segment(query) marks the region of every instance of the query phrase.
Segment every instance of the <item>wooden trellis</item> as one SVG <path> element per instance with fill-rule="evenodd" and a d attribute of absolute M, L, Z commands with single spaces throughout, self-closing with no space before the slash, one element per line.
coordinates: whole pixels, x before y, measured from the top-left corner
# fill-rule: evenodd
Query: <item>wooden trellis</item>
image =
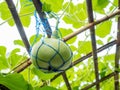
<path fill-rule="evenodd" d="M 92 51 L 90 52 L 86 55 L 78 59 L 73 62 L 71 67 L 69 67 L 69 69 L 76 65 L 77 64 L 83 61 L 92 56 L 93 56 L 94 65 L 95 73 L 95 82 L 92 83 L 82 89 L 82 90 L 86 90 L 94 86 L 96 86 L 96 90 L 100 90 L 100 83 L 110 78 L 114 77 L 114 82 L 115 90 L 120 90 L 119 83 L 119 72 L 115 70 L 115 71 L 100 79 L 99 76 L 98 64 L 98 59 L 97 54 L 102 51 L 114 45 L 116 45 L 115 63 L 115 68 L 119 68 L 120 51 L 120 16 L 118 18 L 118 22 L 117 40 L 114 40 L 99 48 L 96 47 L 96 41 L 95 30 L 94 26 L 100 24 L 100 23 L 105 21 L 117 15 L 120 15 L 120 4 L 120 0 L 118 0 L 118 10 L 113 13 L 110 14 L 98 20 L 94 21 L 92 5 L 92 0 L 86 0 L 87 9 L 88 15 L 88 20 L 89 24 L 70 34 L 64 37 L 63 40 L 63 41 L 67 42 L 66 41 L 83 32 L 89 29 L 90 31 L 92 46 Z M 7 5 L 8 3 L 8 7 L 10 10 L 17 27 L 23 41 L 28 52 L 29 52 L 30 45 L 26 37 L 26 35 L 24 31 L 24 29 L 20 20 L 14 4 L 12 0 L 6 0 Z M 28 59 L 12 70 L 15 72 L 19 72 L 18 73 L 22 71 L 26 68 L 31 64 L 30 58 L 28 58 Z M 66 73 L 66 71 L 65 71 L 53 76 L 55 77 L 51 79 L 51 82 L 55 80 L 55 79 L 61 75 L 62 75 L 68 89 L 68 90 L 72 90 L 68 79 Z M 32 0 L 35 7 L 40 17 L 42 17 L 41 14 L 41 10 L 40 1 L 38 0 Z M 50 37 L 49 34 L 48 37 Z"/>

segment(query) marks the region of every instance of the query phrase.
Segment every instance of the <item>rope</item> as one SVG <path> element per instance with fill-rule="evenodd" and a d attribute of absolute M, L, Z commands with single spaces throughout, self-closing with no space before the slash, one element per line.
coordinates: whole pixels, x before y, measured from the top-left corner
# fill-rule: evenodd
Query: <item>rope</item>
<path fill-rule="evenodd" d="M 65 70 L 60 70 L 60 68 L 61 68 L 72 58 L 73 54 L 72 51 L 70 57 L 69 56 L 68 60 L 64 60 L 64 59 L 60 53 L 59 51 L 60 49 L 60 43 L 61 41 L 64 42 L 61 40 L 59 39 L 63 36 L 62 35 L 58 27 L 59 25 L 60 20 L 63 15 L 64 14 L 66 9 L 67 9 L 69 5 L 68 5 L 60 17 L 58 17 L 58 15 L 52 12 L 45 13 L 48 14 L 52 14 L 55 18 L 56 19 L 55 32 L 52 36 L 58 39 L 58 50 L 57 50 L 52 46 L 48 44 L 44 41 L 44 39 L 46 35 L 46 34 L 51 36 L 52 30 L 49 30 L 52 28 L 49 26 L 48 19 L 46 16 L 47 15 L 43 15 L 46 14 L 41 12 L 40 15 L 41 13 L 40 19 L 38 16 L 35 10 L 34 16 L 36 21 L 36 35 L 32 44 L 31 45 L 30 50 L 30 54 L 33 46 L 36 42 L 40 32 L 41 32 L 42 36 L 43 34 L 43 38 L 41 38 L 40 43 L 41 41 L 41 45 L 38 47 L 35 57 L 34 55 L 30 55 L 35 59 L 35 63 L 36 63 L 38 68 L 44 70 L 58 72 L 63 71 Z M 49 60 L 50 61 L 46 61 L 39 58 L 41 57 L 38 57 L 38 55 L 39 51 L 42 46 L 43 45 L 44 45 L 52 49 L 55 53 Z M 52 62 L 52 60 L 56 57 L 54 56 L 59 55 L 59 57 L 60 57 L 62 61 L 61 65 L 57 66 L 59 67 L 54 67 L 51 62 Z M 39 61 L 43 62 L 49 65 L 48 68 L 41 67 L 39 64 Z M 66 42 L 65 44 L 67 45 Z"/>
<path fill-rule="evenodd" d="M 37 18 L 37 14 L 35 10 L 34 15 L 36 22 L 36 27 L 35 25 L 36 29 L 36 34 L 34 39 L 30 47 L 29 53 L 30 51 L 30 54 L 33 46 L 36 42 L 39 35 L 40 30 L 41 30 L 40 27 L 41 23 L 38 17 Z M 41 31 L 41 32 L 42 32 L 43 31 Z"/>

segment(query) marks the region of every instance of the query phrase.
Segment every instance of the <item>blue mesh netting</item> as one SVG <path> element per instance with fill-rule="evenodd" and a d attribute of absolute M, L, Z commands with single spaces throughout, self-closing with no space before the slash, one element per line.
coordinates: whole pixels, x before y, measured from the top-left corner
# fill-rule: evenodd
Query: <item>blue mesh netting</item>
<path fill-rule="evenodd" d="M 73 55 L 73 54 L 71 51 L 70 54 L 71 54 L 69 58 L 67 59 L 69 60 L 65 60 L 62 55 L 61 55 L 59 51 L 60 49 L 60 41 L 61 43 L 60 37 L 62 36 L 58 28 L 59 20 L 60 19 L 56 14 L 52 13 L 56 18 L 57 20 L 55 28 L 55 34 L 52 34 L 52 36 L 57 38 L 59 40 L 58 43 L 58 49 L 56 49 L 52 46 L 45 42 L 44 39 L 48 33 L 50 36 L 52 32 L 50 31 L 52 31 L 51 28 L 48 23 L 48 19 L 46 17 L 40 18 L 38 16 L 36 12 L 36 10 L 34 14 L 36 21 L 36 37 L 35 37 L 30 49 L 30 54 L 32 50 L 32 48 L 36 42 L 37 39 L 40 33 L 43 35 L 43 38 L 39 41 L 43 43 L 41 45 L 40 43 L 38 50 L 37 48 L 37 52 L 35 56 L 31 54 L 31 57 L 34 57 L 35 59 L 36 64 L 38 68 L 46 71 L 52 71 L 56 72 L 60 71 L 64 71 L 65 70 L 60 70 L 60 68 L 62 68 L 66 63 L 70 61 Z M 43 45 L 44 45 L 52 49 L 55 53 L 49 60 L 50 61 L 41 60 L 43 59 L 39 58 L 38 53 L 40 49 Z M 59 56 L 62 60 L 62 64 L 56 68 L 57 67 L 54 67 L 51 63 L 54 58 L 56 55 L 60 55 Z M 48 65 L 48 67 L 47 68 L 41 67 L 38 63 L 40 60 L 42 64 L 42 62 L 49 64 Z M 69 47 L 69 46 L 65 43 L 68 47 Z"/>
<path fill-rule="evenodd" d="M 32 56 L 34 55 L 31 56 L 35 58 L 35 62 L 36 62 L 38 68 L 44 70 L 48 72 L 52 72 L 50 71 L 54 72 L 58 72 L 63 71 L 65 70 L 60 70 L 60 68 L 62 68 L 70 59 L 71 61 L 71 59 L 73 55 L 73 54 L 71 51 L 70 54 L 71 54 L 69 58 L 66 60 L 65 60 L 59 51 L 60 49 L 60 43 L 62 42 L 64 42 L 59 39 L 58 42 L 58 49 L 55 48 L 44 41 L 44 40 L 45 39 L 41 40 L 41 44 L 39 46 L 37 50 L 36 56 Z M 55 53 L 56 54 L 53 54 L 51 58 L 50 57 L 49 61 L 46 61 L 40 58 L 38 54 L 40 50 L 40 47 L 41 49 L 43 45 L 44 45 L 52 49 Z M 51 63 L 53 59 L 56 55 L 59 55 L 62 60 L 62 64 L 56 68 L 57 67 L 54 67 Z M 50 65 L 46 68 L 42 67 L 38 64 L 39 62 L 40 61 L 48 64 Z M 65 44 L 69 47 L 66 43 Z M 66 67 L 65 71 L 67 69 Z M 47 51 L 46 49 L 45 51 Z M 68 66 L 68 68 L 69 68 L 69 67 Z"/>

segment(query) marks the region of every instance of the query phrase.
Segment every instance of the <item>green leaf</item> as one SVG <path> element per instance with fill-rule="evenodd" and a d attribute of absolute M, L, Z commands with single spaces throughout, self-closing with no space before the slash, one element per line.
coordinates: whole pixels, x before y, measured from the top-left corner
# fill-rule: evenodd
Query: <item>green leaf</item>
<path fill-rule="evenodd" d="M 96 31 L 96 35 L 102 38 L 103 38 L 109 34 L 111 30 L 112 21 L 111 23 L 111 21 L 107 21 L 102 23 L 98 25 L 97 24 Z"/>
<path fill-rule="evenodd" d="M 21 21 L 23 25 L 23 26 L 28 27 L 29 26 L 31 21 L 31 17 L 29 16 L 23 16 L 25 17 L 20 17 Z"/>
<path fill-rule="evenodd" d="M 58 12 L 62 9 L 63 1 L 65 0 L 41 0 L 43 4 L 43 6 L 45 2 L 47 6 L 46 7 L 46 8 L 50 7 L 50 11 L 57 12 Z M 49 11 L 48 8 L 47 10 Z M 45 9 L 45 6 L 44 7 Z"/>
<path fill-rule="evenodd" d="M 6 47 L 4 46 L 0 46 L 0 56 L 3 56 L 1 55 L 5 56 L 6 54 Z"/>
<path fill-rule="evenodd" d="M 115 54 L 108 54 L 110 55 L 105 55 L 104 58 L 105 61 L 110 62 L 108 61 L 113 61 L 115 58 Z"/>
<path fill-rule="evenodd" d="M 93 10 L 99 13 L 104 14 L 106 14 L 104 12 L 104 8 L 109 4 L 109 0 L 95 0 L 91 3 L 93 3 Z"/>
<path fill-rule="evenodd" d="M 73 61 L 76 60 L 81 57 L 81 53 L 80 52 L 76 54 L 76 52 L 73 57 Z"/>
<path fill-rule="evenodd" d="M 20 18 L 23 25 L 24 26 L 28 27 L 30 24 L 31 20 L 31 16 L 32 16 L 35 9 L 33 6 L 32 2 L 31 2 L 28 0 L 20 0 L 21 7 L 20 10 L 19 14 L 22 16 Z"/>
<path fill-rule="evenodd" d="M 118 0 L 114 0 L 113 5 L 118 6 Z"/>
<path fill-rule="evenodd" d="M 115 10 L 114 9 L 115 7 L 114 6 L 110 6 L 109 11 Z"/>
<path fill-rule="evenodd" d="M 0 56 L 0 69 L 5 69 L 9 68 L 9 66 L 6 56 Z"/>
<path fill-rule="evenodd" d="M 113 39 L 114 39 L 111 35 L 109 38 L 108 36 L 107 42 L 109 42 Z"/>
<path fill-rule="evenodd" d="M 115 86 L 114 88 L 114 78 L 110 78 L 106 80 L 102 82 L 101 82 L 100 86 L 101 84 L 101 90 L 114 90 Z M 95 90 L 95 89 L 94 88 L 94 90 Z"/>
<path fill-rule="evenodd" d="M 53 78 L 56 73 L 45 73 L 38 69 L 34 67 L 32 69 L 32 73 L 33 73 L 39 77 L 40 79 L 44 80 L 48 80 L 52 78 Z"/>
<path fill-rule="evenodd" d="M 19 55 L 18 52 L 20 52 L 20 49 L 18 48 L 16 48 L 10 52 L 8 59 L 8 61 L 10 68 L 12 68 L 19 64 L 19 63 L 27 58 L 27 57 L 23 55 Z"/>
<path fill-rule="evenodd" d="M 106 7 L 109 3 L 109 0 L 97 0 L 97 5 L 98 5 L 102 8 Z"/>
<path fill-rule="evenodd" d="M 7 2 L 4 2 L 0 3 L 0 18 L 4 19 L 2 20 L 7 20 L 8 19 L 12 17 L 11 13 L 10 12 L 6 3 Z M 8 20 L 8 24 L 11 26 L 15 25 L 14 24 L 14 23 L 13 19 L 9 20 Z"/>
<path fill-rule="evenodd" d="M 15 73 L 14 74 L 8 74 L 8 75 L 0 75 L 0 84 L 4 85 L 4 86 L 8 87 L 10 90 L 23 90 L 24 89 L 24 90 L 28 90 L 28 88 L 31 88 L 31 86 L 30 85 L 28 85 L 28 83 L 25 81 L 24 78 L 22 77 L 22 75 Z M 28 86 L 29 86 L 29 87 Z M 29 90 L 30 90 L 30 89 Z"/>
<path fill-rule="evenodd" d="M 61 31 L 62 37 L 63 37 L 73 32 L 72 29 L 68 29 L 60 28 L 60 33 Z M 72 44 L 76 41 L 77 37 L 75 35 L 75 37 L 67 41 L 68 44 Z"/>
<path fill-rule="evenodd" d="M 79 86 L 75 86 L 75 88 L 74 86 L 72 90 L 79 90 Z"/>
<path fill-rule="evenodd" d="M 39 89 L 40 90 L 59 90 L 53 87 L 48 86 L 44 86 Z"/>
<path fill-rule="evenodd" d="M 90 41 L 79 41 L 78 44 L 79 51 L 77 51 L 81 54 L 86 54 L 90 52 L 92 50 L 91 43 Z"/>
<path fill-rule="evenodd" d="M 29 40 L 29 41 L 31 45 L 36 43 L 37 42 L 41 39 L 42 35 L 37 35 L 39 36 L 33 35 L 32 35 Z"/>
<path fill-rule="evenodd" d="M 102 45 L 103 45 L 103 41 L 101 40 L 97 40 L 97 44 Z"/>
<path fill-rule="evenodd" d="M 105 66 L 104 69 L 103 67 L 100 73 L 100 77 L 102 78 L 106 75 L 107 69 Z"/>
<path fill-rule="evenodd" d="M 120 68 L 115 68 L 116 71 L 120 72 Z"/>
<path fill-rule="evenodd" d="M 14 44 L 17 45 L 21 45 L 19 46 L 25 47 L 25 46 L 22 40 L 14 40 Z"/>
<path fill-rule="evenodd" d="M 85 25 L 85 19 L 87 18 L 86 9 L 84 5 L 86 4 L 82 3 L 84 4 L 79 4 L 75 5 L 72 3 L 70 3 L 70 5 L 66 11 L 66 13 L 63 18 L 64 21 L 68 24 L 72 24 L 74 28 L 79 28 L 84 25 Z M 65 3 L 63 7 L 63 8 L 67 7 L 68 3 Z M 73 15 L 73 13 L 74 13 L 74 14 Z"/>
<path fill-rule="evenodd" d="M 14 49 L 10 52 L 10 55 L 13 55 L 21 51 L 20 50 L 19 48 L 16 48 Z"/>
<path fill-rule="evenodd" d="M 42 10 L 46 12 L 51 12 L 51 5 L 46 3 L 45 1 L 42 5 Z"/>
<path fill-rule="evenodd" d="M 32 13 L 31 15 L 33 15 L 33 13 L 31 12 L 34 12 L 35 9 L 33 3 L 27 0 L 20 0 L 20 4 L 21 6 L 19 14 L 24 15 L 22 14 L 27 14 Z"/>
<path fill-rule="evenodd" d="M 70 46 L 70 47 L 73 52 L 77 50 L 77 48 L 73 45 Z"/>
<path fill-rule="evenodd" d="M 9 67 L 8 62 L 6 56 L 6 50 L 7 50 L 5 46 L 0 46 L 0 69 L 5 69 Z"/>

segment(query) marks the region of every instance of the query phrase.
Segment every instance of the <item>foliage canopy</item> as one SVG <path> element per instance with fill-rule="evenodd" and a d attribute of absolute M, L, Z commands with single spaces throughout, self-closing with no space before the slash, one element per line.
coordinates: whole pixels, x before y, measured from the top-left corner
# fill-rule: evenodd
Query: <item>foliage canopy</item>
<path fill-rule="evenodd" d="M 0 84 L 2 84 L 12 90 L 22 90 L 24 87 L 24 90 L 36 90 L 66 90 L 67 88 L 63 79 L 61 75 L 53 81 L 51 83 L 50 81 L 57 73 L 46 74 L 37 69 L 32 65 L 30 66 L 20 73 L 12 73 L 13 68 L 20 64 L 22 62 L 29 58 L 29 55 L 25 52 L 21 54 L 21 48 L 25 48 L 23 43 L 22 40 L 17 40 L 15 39 L 13 43 L 18 48 L 15 48 L 11 51 L 7 52 L 7 46 L 0 46 Z M 86 6 L 86 1 L 84 0 L 77 0 L 79 1 L 73 0 L 41 0 L 42 4 L 42 10 L 46 12 L 49 20 L 50 19 L 55 20 L 56 22 L 53 23 L 57 23 L 57 20 L 60 22 L 58 27 L 61 34 L 61 38 L 62 38 L 67 35 L 88 24 L 88 18 Z M 78 90 L 85 87 L 86 86 L 95 81 L 94 66 L 93 57 L 91 57 L 78 64 L 66 71 L 67 77 L 73 90 Z M 117 22 L 116 18 L 113 18 L 106 21 L 99 24 L 99 25 L 95 26 L 96 34 L 96 42 L 97 48 L 98 48 L 110 42 L 116 38 L 117 27 L 116 22 Z M 73 62 L 74 61 L 78 59 L 92 51 L 92 49 L 89 30 L 82 33 L 67 41 L 67 42 L 71 48 L 74 54 Z M 115 66 L 114 62 L 115 56 L 115 47 L 113 46 L 103 51 L 99 54 L 98 53 L 98 58 L 100 78 L 102 78 L 109 74 L 115 70 L 114 66 Z M 14 0 L 15 5 L 23 26 L 29 28 L 32 22 L 33 21 L 31 21 L 34 16 L 35 8 L 31 0 Z M 94 16 L 95 21 L 96 20 L 107 15 L 108 14 L 113 13 L 117 8 L 118 4 L 118 0 L 92 0 Z M 15 24 L 11 14 L 5 1 L 4 0 L 0 2 L 0 18 L 2 22 L 0 22 L 0 26 L 6 23 L 10 26 L 15 26 Z M 105 81 L 100 84 L 101 88 L 101 90 L 114 90 L 114 79 L 112 78 Z M 36 35 L 34 33 L 33 35 L 29 37 L 29 41 L 32 46 L 32 44 Z M 40 40 L 40 39 L 42 35 L 40 34 L 37 39 L 37 41 Z M 95 90 L 95 87 L 93 87 L 89 90 Z M 51 23 L 50 24 L 52 27 Z M 10 37 L 5 37 L 8 38 Z"/>

